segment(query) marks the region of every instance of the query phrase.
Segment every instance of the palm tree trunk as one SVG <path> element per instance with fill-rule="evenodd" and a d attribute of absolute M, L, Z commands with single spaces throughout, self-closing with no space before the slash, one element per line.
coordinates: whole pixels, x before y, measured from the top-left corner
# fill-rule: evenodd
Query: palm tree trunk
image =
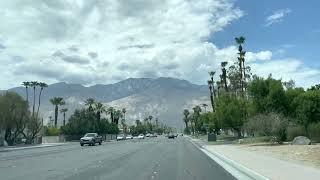
<path fill-rule="evenodd" d="M 32 115 L 34 118 L 35 106 L 35 98 L 36 100 L 35 95 L 35 85 L 33 88 L 34 91 L 33 96 L 34 100 L 33 98 L 33 108 Z"/>
<path fill-rule="evenodd" d="M 213 95 L 211 92 L 210 97 L 211 102 L 213 113 L 215 108 L 214 102 Z"/>
<path fill-rule="evenodd" d="M 64 111 L 63 116 L 64 120 L 63 121 L 63 126 L 65 126 L 65 113 Z"/>
<path fill-rule="evenodd" d="M 41 88 L 39 95 L 38 107 L 37 110 L 36 117 L 38 118 L 39 111 L 41 100 L 41 96 L 43 88 Z"/>
<path fill-rule="evenodd" d="M 245 67 L 244 60 L 243 58 L 242 64 L 243 62 L 242 68 L 243 66 L 243 83 L 244 93 L 246 91 L 246 87 L 244 86 L 246 81 Z"/>
<path fill-rule="evenodd" d="M 56 128 L 57 126 L 58 112 L 58 105 L 56 105 L 55 108 L 55 121 L 54 124 Z"/>
<path fill-rule="evenodd" d="M 28 87 L 26 85 L 26 100 L 29 107 L 28 94 Z"/>

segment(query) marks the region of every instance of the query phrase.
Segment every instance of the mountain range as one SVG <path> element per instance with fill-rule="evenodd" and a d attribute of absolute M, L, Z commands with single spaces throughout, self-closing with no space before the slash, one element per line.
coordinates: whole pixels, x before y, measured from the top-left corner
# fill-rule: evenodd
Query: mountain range
<path fill-rule="evenodd" d="M 65 107 L 69 109 L 66 115 L 67 119 L 72 114 L 75 109 L 84 107 L 84 101 L 88 98 L 94 98 L 96 101 L 101 102 L 107 106 L 112 106 L 119 109 L 126 108 L 127 111 L 126 118 L 128 124 L 133 124 L 135 120 L 143 118 L 150 115 L 159 119 L 159 121 L 173 127 L 179 128 L 183 128 L 182 112 L 185 108 L 190 109 L 196 105 L 200 105 L 204 103 L 209 105 L 210 101 L 208 95 L 208 89 L 206 85 L 199 85 L 193 84 L 185 80 L 163 77 L 154 79 L 150 78 L 131 78 L 112 84 L 103 85 L 99 84 L 88 87 L 78 84 L 69 84 L 62 82 L 49 85 L 43 92 L 41 98 L 41 106 L 40 110 L 45 122 L 48 122 L 50 116 L 54 117 L 54 107 L 49 100 L 54 97 L 63 97 L 66 103 Z M 7 90 L 9 91 L 13 91 L 26 98 L 25 87 L 17 87 Z M 33 100 L 33 92 L 31 88 L 29 90 L 29 101 Z M 59 118 L 60 125 L 62 121 L 62 116 L 60 113 Z"/>

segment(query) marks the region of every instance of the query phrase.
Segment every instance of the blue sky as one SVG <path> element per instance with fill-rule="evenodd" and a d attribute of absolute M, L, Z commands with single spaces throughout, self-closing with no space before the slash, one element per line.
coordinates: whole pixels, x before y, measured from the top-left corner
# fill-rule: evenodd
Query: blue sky
<path fill-rule="evenodd" d="M 131 77 L 136 78 L 145 77 L 154 78 L 163 76 L 184 79 L 197 84 L 206 84 L 208 77 L 208 71 L 217 71 L 216 80 L 221 70 L 219 65 L 223 61 L 228 61 L 230 65 L 237 60 L 237 49 L 233 38 L 242 35 L 246 37 L 246 63 L 251 66 L 253 73 L 266 78 L 271 72 L 274 77 L 286 81 L 293 79 L 298 86 L 307 87 L 319 83 L 320 69 L 319 52 L 320 32 L 319 13 L 320 1 L 316 0 L 301 1 L 279 0 L 132 0 L 56 0 L 52 1 L 36 0 L 31 1 L 17 0 L 0 1 L 0 90 L 18 86 L 24 81 L 43 81 L 49 84 L 59 82 L 75 83 L 87 85 L 114 83 Z"/>
<path fill-rule="evenodd" d="M 320 68 L 320 53 L 318 53 L 319 49 L 320 35 L 320 25 L 319 21 L 320 15 L 320 1 L 316 0 L 301 1 L 293 0 L 259 0 L 255 1 L 251 0 L 237 0 L 234 4 L 244 11 L 244 16 L 229 25 L 223 30 L 213 35 L 209 40 L 221 47 L 229 46 L 233 39 L 229 38 L 240 35 L 244 35 L 247 39 L 246 48 L 252 51 L 258 51 L 267 49 L 273 51 L 273 57 L 275 58 L 294 57 L 302 60 L 309 66 Z M 280 10 L 289 10 L 290 12 L 283 16 L 280 21 L 266 27 L 266 18 Z"/>

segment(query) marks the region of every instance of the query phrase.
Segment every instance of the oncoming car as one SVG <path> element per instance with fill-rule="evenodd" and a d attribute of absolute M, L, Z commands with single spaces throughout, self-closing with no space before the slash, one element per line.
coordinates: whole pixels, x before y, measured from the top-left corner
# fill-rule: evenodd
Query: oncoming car
<path fill-rule="evenodd" d="M 102 137 L 100 136 L 96 133 L 86 133 L 80 140 L 80 145 L 83 146 L 85 144 L 89 144 L 87 145 L 94 146 L 97 142 L 100 146 L 102 143 Z"/>

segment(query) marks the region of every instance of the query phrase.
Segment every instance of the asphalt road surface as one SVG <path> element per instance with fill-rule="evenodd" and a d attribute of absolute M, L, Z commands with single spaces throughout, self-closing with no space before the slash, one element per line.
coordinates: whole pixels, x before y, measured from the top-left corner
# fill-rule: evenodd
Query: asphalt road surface
<path fill-rule="evenodd" d="M 199 150 L 185 138 L 181 137 L 174 139 L 168 139 L 164 137 L 159 137 L 155 138 L 147 138 L 143 140 L 130 140 L 104 143 L 100 146 L 86 146 L 82 147 L 77 143 L 73 143 L 61 146 L 22 150 L 7 152 L 0 152 L 0 180 L 39 180 L 43 179 L 56 180 L 60 179 L 73 180 L 86 180 L 90 179 L 99 180 L 160 180 L 221 180 L 235 179 L 230 174 Z"/>

